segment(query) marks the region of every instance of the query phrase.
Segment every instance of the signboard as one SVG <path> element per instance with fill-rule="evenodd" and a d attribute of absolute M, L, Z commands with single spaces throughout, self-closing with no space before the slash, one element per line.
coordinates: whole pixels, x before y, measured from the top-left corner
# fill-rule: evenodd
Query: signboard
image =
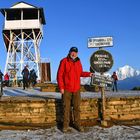
<path fill-rule="evenodd" d="M 19 69 L 14 68 L 16 69 L 12 68 L 9 68 L 8 70 L 10 73 L 10 78 L 15 78 L 16 74 L 18 70 Z"/>
<path fill-rule="evenodd" d="M 88 38 L 88 47 L 90 48 L 103 47 L 109 47 L 113 46 L 113 38 L 111 37 L 99 37 L 97 38 Z"/>
<path fill-rule="evenodd" d="M 90 62 L 91 68 L 97 72 L 103 73 L 104 72 L 108 72 L 106 71 L 110 70 L 113 65 L 113 60 L 112 55 L 108 52 L 104 50 L 101 50 L 101 49 L 93 53 L 90 59 Z"/>
<path fill-rule="evenodd" d="M 98 85 L 99 87 L 103 87 L 107 90 L 111 90 L 112 89 L 112 85 L 113 81 L 112 78 L 103 76 L 104 75 L 94 75 L 94 77 L 92 77 L 91 81 L 91 85 Z"/>

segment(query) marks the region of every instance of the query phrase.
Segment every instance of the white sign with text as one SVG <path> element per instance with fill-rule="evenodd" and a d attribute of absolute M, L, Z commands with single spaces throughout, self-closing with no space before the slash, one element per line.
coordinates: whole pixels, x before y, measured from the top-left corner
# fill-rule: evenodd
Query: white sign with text
<path fill-rule="evenodd" d="M 112 47 L 113 45 L 113 38 L 111 37 L 99 37 L 97 38 L 88 38 L 88 47 L 90 48 L 103 47 Z"/>

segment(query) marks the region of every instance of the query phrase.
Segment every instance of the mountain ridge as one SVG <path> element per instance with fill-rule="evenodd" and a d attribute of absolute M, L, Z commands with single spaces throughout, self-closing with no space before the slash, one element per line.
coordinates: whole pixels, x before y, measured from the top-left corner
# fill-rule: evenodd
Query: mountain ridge
<path fill-rule="evenodd" d="M 132 67 L 128 65 L 124 65 L 124 66 L 117 69 L 116 72 L 117 75 L 119 80 L 123 80 L 127 78 L 134 77 L 140 75 L 140 70 L 137 70 Z"/>

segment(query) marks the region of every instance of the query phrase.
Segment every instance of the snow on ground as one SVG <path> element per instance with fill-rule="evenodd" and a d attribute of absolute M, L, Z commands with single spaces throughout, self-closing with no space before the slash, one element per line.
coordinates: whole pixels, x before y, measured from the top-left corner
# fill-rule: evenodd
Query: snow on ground
<path fill-rule="evenodd" d="M 60 99 L 61 98 L 61 94 L 58 92 L 42 92 L 38 89 L 40 88 L 33 89 L 29 89 L 23 90 L 22 88 L 18 87 L 17 88 L 5 87 L 4 90 L 4 95 L 2 96 L 21 96 L 34 97 L 36 96 L 41 97 L 56 98 Z M 136 96 L 140 96 L 140 91 L 121 91 L 117 92 L 107 91 L 105 93 L 106 97 L 121 97 Z M 96 93 L 98 92 L 83 92 L 82 94 L 81 92 L 81 97 L 84 98 L 101 98 L 101 94 L 100 92 Z"/>
<path fill-rule="evenodd" d="M 95 127 L 90 127 L 87 129 L 86 127 L 86 131 L 82 133 L 79 132 L 74 129 L 72 129 L 72 131 L 73 132 L 64 134 L 63 132 L 56 127 L 53 127 L 49 129 L 26 130 L 1 130 L 0 133 L 0 140 L 140 140 L 140 126 L 129 126 L 131 127 L 125 126 L 115 126 L 108 128 L 104 128 L 97 126 L 93 126 Z M 40 97 L 56 98 L 60 99 L 61 98 L 61 94 L 57 92 L 40 92 L 39 89 L 33 89 L 23 90 L 20 88 L 6 88 L 8 87 L 4 88 L 4 95 L 2 96 L 15 96 Z M 118 92 L 107 92 L 104 94 L 108 97 L 119 97 L 136 96 L 140 96 L 140 92 L 136 91 L 120 91 Z M 83 98 L 100 98 L 101 96 L 100 91 L 99 93 L 91 92 L 85 92 L 81 94 L 82 99 Z"/>
<path fill-rule="evenodd" d="M 9 87 L 5 87 L 4 89 L 3 96 L 22 96 L 33 97 L 37 97 L 35 96 L 40 97 L 45 97 L 52 98 L 56 98 L 60 99 L 61 98 L 61 94 L 57 92 L 41 92 L 39 88 L 33 89 L 31 88 L 24 90 L 20 87 L 14 88 Z"/>
<path fill-rule="evenodd" d="M 97 126 L 92 127 L 88 128 L 88 131 L 84 132 L 79 132 L 73 129 L 72 132 L 66 133 L 61 132 L 60 130 L 55 127 L 53 127 L 49 129 L 28 130 L 21 131 L 17 130 L 4 130 L 0 131 L 0 140 L 140 140 L 140 126 L 133 126 L 129 127 L 125 126 L 115 126 L 108 128 L 104 128 Z"/>

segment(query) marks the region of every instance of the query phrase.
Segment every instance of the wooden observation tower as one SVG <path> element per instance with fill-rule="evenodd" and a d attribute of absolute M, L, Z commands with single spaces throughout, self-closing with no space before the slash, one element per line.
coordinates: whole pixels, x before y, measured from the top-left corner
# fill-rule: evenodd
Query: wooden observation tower
<path fill-rule="evenodd" d="M 4 73 L 9 72 L 11 76 L 11 79 L 16 79 L 16 80 L 22 76 L 21 73 L 25 65 L 28 65 L 29 69 L 30 70 L 34 68 L 36 72 L 39 80 L 40 80 L 40 53 L 39 48 L 43 35 L 43 26 L 45 23 L 43 8 L 39 8 L 24 2 L 19 2 L 12 6 L 13 7 L 1 9 L 1 12 L 5 18 L 4 22 L 3 35 L 5 45 L 7 52 L 7 56 Z"/>

